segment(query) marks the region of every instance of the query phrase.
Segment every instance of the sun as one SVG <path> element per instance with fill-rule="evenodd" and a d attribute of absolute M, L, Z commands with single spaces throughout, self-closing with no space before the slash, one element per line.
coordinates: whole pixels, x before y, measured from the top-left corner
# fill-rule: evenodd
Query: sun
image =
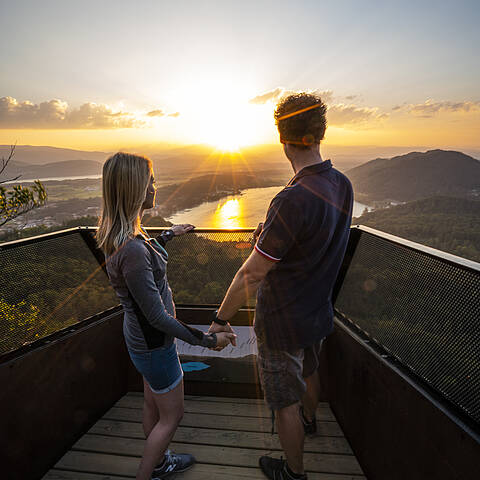
<path fill-rule="evenodd" d="M 203 138 L 203 142 L 208 144 L 223 152 L 235 153 L 239 151 L 240 147 L 245 146 L 248 144 L 242 131 L 242 126 L 237 121 L 237 123 L 227 120 L 225 124 L 220 123 L 214 115 L 210 119 L 208 127 L 204 133 Z"/>
<path fill-rule="evenodd" d="M 236 104 L 231 100 L 227 105 L 222 104 L 212 105 L 208 111 L 203 116 L 203 123 L 200 130 L 200 138 L 201 142 L 211 145 L 217 149 L 226 152 L 237 152 L 240 148 L 251 144 L 255 141 L 251 127 L 255 114 L 248 108 L 249 104 Z"/>
<path fill-rule="evenodd" d="M 268 112 L 266 117 L 268 106 L 251 104 L 250 100 L 255 96 L 257 89 L 243 85 L 229 78 L 225 78 L 221 82 L 221 75 L 206 77 L 193 88 L 192 85 L 184 85 L 182 96 L 178 98 L 178 109 L 182 111 L 186 135 L 192 143 L 207 144 L 222 152 L 238 152 L 241 148 L 261 143 L 266 128 L 273 124 L 272 113 Z"/>
<path fill-rule="evenodd" d="M 223 139 L 213 142 L 209 142 L 209 143 L 222 153 L 238 153 L 240 150 L 240 146 L 239 142 L 235 139 L 221 138 Z"/>

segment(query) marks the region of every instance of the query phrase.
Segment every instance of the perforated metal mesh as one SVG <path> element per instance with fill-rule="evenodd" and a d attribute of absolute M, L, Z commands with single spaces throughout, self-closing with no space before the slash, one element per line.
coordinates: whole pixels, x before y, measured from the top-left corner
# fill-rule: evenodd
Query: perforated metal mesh
<path fill-rule="evenodd" d="M 409 369 L 418 375 L 439 393 L 458 407 L 475 422 L 480 422 L 480 275 L 478 271 L 468 269 L 402 246 L 363 231 L 335 305 L 336 309 L 354 322 L 376 342 L 386 349 Z"/>
<path fill-rule="evenodd" d="M 227 232 L 191 233 L 175 238 L 166 245 L 169 254 L 168 269 L 168 279 L 174 295 L 175 304 L 193 304 L 200 305 L 221 303 L 230 284 L 239 268 L 249 256 L 253 247 L 252 240 L 252 232 Z M 254 304 L 254 300 L 250 299 L 248 304 Z M 154 231 L 149 231 L 150 235 L 155 235 Z"/>
<path fill-rule="evenodd" d="M 14 350 L 25 344 L 37 340 L 114 306 L 118 305 L 118 299 L 96 259 L 79 233 L 75 232 L 67 235 L 43 238 L 28 244 L 20 244 L 6 249 L 0 249 L 0 354 Z M 189 234 L 179 237 L 169 243 L 167 248 L 170 256 L 168 266 L 168 276 L 176 304 L 217 304 L 221 302 L 236 272 L 252 251 L 252 232 L 210 232 Z M 157 230 L 148 232 L 155 236 L 161 232 Z"/>
<path fill-rule="evenodd" d="M 118 299 L 109 284 L 108 279 L 78 232 L 72 234 L 42 239 L 34 243 L 19 244 L 12 248 L 0 250 L 0 355 L 83 320 L 118 304 Z"/>

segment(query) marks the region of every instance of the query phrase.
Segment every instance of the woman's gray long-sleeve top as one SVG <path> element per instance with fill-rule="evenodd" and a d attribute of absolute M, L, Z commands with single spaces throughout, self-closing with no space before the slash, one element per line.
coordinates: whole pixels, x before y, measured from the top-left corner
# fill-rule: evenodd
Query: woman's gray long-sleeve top
<path fill-rule="evenodd" d="M 168 256 L 152 243 L 141 236 L 137 236 L 127 242 L 113 254 L 106 257 L 106 268 L 111 283 L 124 308 L 124 318 L 123 329 L 127 348 L 133 352 L 140 353 L 153 350 L 163 346 L 167 347 L 173 343 L 174 338 L 178 338 L 190 344 L 211 347 L 216 346 L 216 339 L 214 335 L 207 335 L 199 330 L 190 327 L 175 318 L 175 308 L 171 290 L 169 286 L 166 274 L 167 260 Z"/>

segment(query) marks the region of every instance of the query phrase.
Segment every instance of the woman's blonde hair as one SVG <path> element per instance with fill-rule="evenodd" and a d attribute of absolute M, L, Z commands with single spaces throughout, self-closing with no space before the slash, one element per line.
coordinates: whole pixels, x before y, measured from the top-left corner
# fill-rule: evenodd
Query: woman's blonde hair
<path fill-rule="evenodd" d="M 99 221 L 99 226 L 96 236 L 97 245 L 105 254 L 109 255 L 113 253 L 129 239 L 134 237 L 142 231 L 140 224 L 140 211 L 146 197 L 147 190 L 152 172 L 152 161 L 145 157 L 122 152 L 118 152 L 107 159 L 103 167 L 102 184 L 102 211 Z"/>

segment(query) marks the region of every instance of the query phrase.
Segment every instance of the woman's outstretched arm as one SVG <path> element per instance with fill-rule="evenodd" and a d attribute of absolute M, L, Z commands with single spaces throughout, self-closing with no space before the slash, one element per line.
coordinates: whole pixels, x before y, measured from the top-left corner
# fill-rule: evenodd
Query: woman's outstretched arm
<path fill-rule="evenodd" d="M 216 335 L 206 334 L 185 324 L 168 313 L 163 302 L 154 279 L 151 261 L 151 255 L 146 246 L 130 240 L 122 249 L 119 260 L 119 266 L 130 294 L 149 323 L 154 327 L 159 330 L 193 345 L 199 345 L 212 348 L 217 345 Z"/>

